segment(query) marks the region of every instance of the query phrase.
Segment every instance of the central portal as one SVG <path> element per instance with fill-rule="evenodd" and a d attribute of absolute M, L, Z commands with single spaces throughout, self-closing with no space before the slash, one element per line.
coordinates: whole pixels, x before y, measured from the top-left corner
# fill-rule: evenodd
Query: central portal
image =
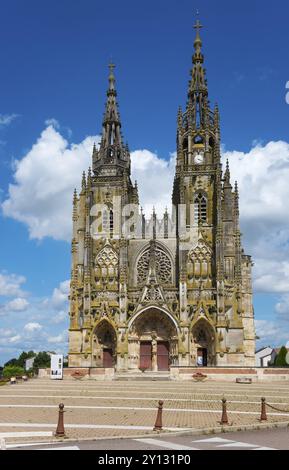
<path fill-rule="evenodd" d="M 170 364 L 177 365 L 178 361 L 178 340 L 177 329 L 173 321 L 168 314 L 157 308 L 151 307 L 137 316 L 131 324 L 128 339 L 128 347 L 129 351 L 128 358 L 128 369 L 136 369 L 156 371 L 169 371 Z"/>

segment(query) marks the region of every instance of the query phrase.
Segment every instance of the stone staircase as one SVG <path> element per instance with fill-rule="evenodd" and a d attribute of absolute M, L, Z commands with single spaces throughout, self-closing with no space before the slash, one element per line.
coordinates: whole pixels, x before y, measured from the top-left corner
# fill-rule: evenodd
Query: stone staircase
<path fill-rule="evenodd" d="M 117 381 L 170 381 L 171 379 L 170 372 L 168 371 L 159 371 L 155 372 L 151 371 L 147 371 L 143 372 L 139 371 L 128 371 L 126 372 L 115 372 L 114 376 L 114 380 Z"/>

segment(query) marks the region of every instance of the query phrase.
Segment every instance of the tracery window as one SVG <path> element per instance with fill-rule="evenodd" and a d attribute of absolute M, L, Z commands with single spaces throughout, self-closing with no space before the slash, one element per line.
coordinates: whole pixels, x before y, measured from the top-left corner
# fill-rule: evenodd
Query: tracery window
<path fill-rule="evenodd" d="M 212 272 L 211 263 L 212 265 L 212 253 L 211 249 L 204 241 L 200 239 L 197 246 L 191 250 L 188 256 L 188 272 L 189 280 L 196 278 L 207 278 L 205 279 L 211 278 Z"/>
<path fill-rule="evenodd" d="M 168 255 L 160 248 L 156 246 L 155 252 L 156 272 L 159 282 L 163 284 L 170 284 L 172 281 L 172 264 L 170 259 Z M 144 284 L 147 278 L 149 269 L 150 250 L 148 247 L 144 252 L 139 259 L 137 263 L 137 284 Z"/>
<path fill-rule="evenodd" d="M 113 238 L 114 219 L 113 212 L 112 210 L 111 210 L 104 209 L 102 215 L 102 222 L 103 232 L 107 237 L 112 238 Z"/>
<path fill-rule="evenodd" d="M 118 276 L 118 265 L 119 261 L 117 253 L 109 246 L 105 246 L 97 255 L 95 261 L 96 267 L 95 272 L 96 270 L 96 276 L 99 280 L 99 278 L 108 278 L 113 279 Z"/>
<path fill-rule="evenodd" d="M 207 200 L 205 196 L 201 193 L 199 193 L 195 195 L 194 202 L 194 221 L 197 225 L 200 221 L 202 222 L 206 222 L 207 220 Z"/>

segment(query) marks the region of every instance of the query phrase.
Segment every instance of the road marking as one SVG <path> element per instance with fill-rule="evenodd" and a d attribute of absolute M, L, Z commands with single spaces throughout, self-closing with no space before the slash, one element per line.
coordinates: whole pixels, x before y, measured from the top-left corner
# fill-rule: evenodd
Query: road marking
<path fill-rule="evenodd" d="M 244 442 L 232 441 L 234 442 L 218 445 L 217 446 L 218 448 L 222 448 L 237 447 L 255 448 L 259 446 L 255 444 L 246 443 Z"/>
<path fill-rule="evenodd" d="M 278 449 L 267 447 L 258 447 L 254 449 L 252 450 L 276 450 Z"/>
<path fill-rule="evenodd" d="M 48 445 L 55 445 L 55 441 L 51 441 L 49 442 L 32 442 L 28 443 L 26 442 L 20 443 L 6 444 L 6 448 L 8 448 L 14 449 L 12 448 L 27 447 L 39 446 Z"/>
<path fill-rule="evenodd" d="M 173 450 L 199 450 L 196 448 L 187 446 L 166 441 L 159 440 L 159 439 L 148 438 L 146 439 L 134 439 L 134 441 L 135 441 L 158 447 L 161 447 Z"/>
<path fill-rule="evenodd" d="M 19 431 L 17 432 L 0 432 L 0 438 L 5 438 L 24 437 L 48 437 L 46 436 L 52 437 L 53 433 L 48 431 L 48 432 L 42 431 L 44 432 L 38 431 L 40 432 L 34 431 L 36 432 L 26 432 Z"/>
<path fill-rule="evenodd" d="M 191 441 L 194 443 L 213 443 L 211 444 L 218 443 L 231 443 L 235 441 L 231 440 L 218 437 L 213 437 L 215 438 L 211 438 L 196 440 Z"/>
<path fill-rule="evenodd" d="M 258 444 L 252 444 L 241 442 L 239 442 L 232 440 L 219 437 L 213 437 L 215 438 L 211 438 L 196 440 L 191 441 L 194 443 L 203 443 L 222 444 L 215 447 L 254 447 L 256 448 L 251 450 L 277 450 L 269 447 L 258 447 Z"/>
<path fill-rule="evenodd" d="M 65 447 L 57 447 L 47 448 L 35 449 L 37 452 L 37 450 L 44 451 L 44 450 L 46 451 L 63 450 L 80 450 L 78 446 L 69 446 Z"/>

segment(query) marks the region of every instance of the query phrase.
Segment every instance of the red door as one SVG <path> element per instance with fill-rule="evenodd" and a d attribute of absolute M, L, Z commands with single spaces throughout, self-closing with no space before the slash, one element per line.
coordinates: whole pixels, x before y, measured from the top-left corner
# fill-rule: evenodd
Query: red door
<path fill-rule="evenodd" d="M 103 367 L 106 368 L 110 368 L 114 367 L 113 353 L 112 349 L 104 349 L 103 352 Z"/>
<path fill-rule="evenodd" d="M 140 369 L 147 369 L 151 370 L 152 364 L 152 346 L 150 342 L 141 342 L 140 345 Z"/>
<path fill-rule="evenodd" d="M 161 371 L 165 371 L 169 370 L 169 343 L 167 342 L 158 342 L 157 345 L 157 362 L 158 370 Z"/>

